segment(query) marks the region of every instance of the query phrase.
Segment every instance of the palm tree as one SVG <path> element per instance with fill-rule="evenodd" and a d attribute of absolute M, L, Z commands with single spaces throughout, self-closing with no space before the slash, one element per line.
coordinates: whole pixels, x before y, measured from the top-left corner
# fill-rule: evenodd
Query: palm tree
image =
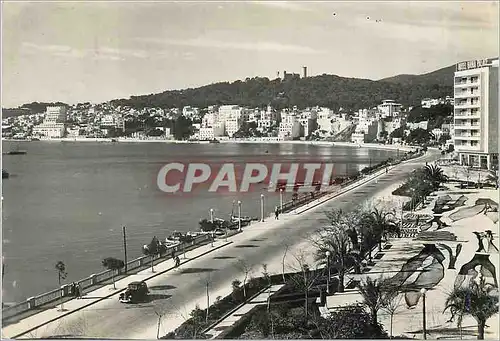
<path fill-rule="evenodd" d="M 154 272 L 154 258 L 159 254 L 161 249 L 160 246 L 161 245 L 157 237 L 155 235 L 152 240 L 149 244 L 143 246 L 143 254 L 151 257 L 151 271 Z"/>
<path fill-rule="evenodd" d="M 102 265 L 108 269 L 112 271 L 112 276 L 113 288 L 116 289 L 115 280 L 114 281 L 115 271 L 116 271 L 124 267 L 125 265 L 124 261 L 116 258 L 109 257 L 102 260 Z"/>
<path fill-rule="evenodd" d="M 65 279 L 66 279 L 67 276 L 66 267 L 64 263 L 65 262 L 59 261 L 55 264 L 55 269 L 57 270 L 58 274 L 58 279 L 59 287 L 61 287 L 61 281 Z M 63 293 L 61 289 L 61 306 L 60 310 L 62 311 L 64 310 L 63 305 Z"/>
<path fill-rule="evenodd" d="M 363 298 L 363 303 L 370 311 L 371 320 L 373 326 L 376 326 L 378 322 L 377 315 L 379 310 L 384 306 L 385 298 L 384 285 L 381 279 L 372 279 L 369 277 L 367 277 L 365 283 L 361 283 L 357 286 L 360 293 Z"/>
<path fill-rule="evenodd" d="M 452 316 L 451 317 L 450 321 L 453 321 L 456 316 L 457 318 L 457 322 L 460 327 L 464 315 L 470 315 L 478 322 L 478 340 L 484 340 L 484 333 L 487 320 L 497 313 L 498 313 L 498 304 L 499 300 L 498 293 L 498 289 L 491 285 L 486 284 L 483 278 L 479 282 L 481 283 L 471 282 L 471 286 L 464 288 L 456 288 L 449 294 L 445 304 L 445 308 L 443 312 L 450 310 Z"/>
<path fill-rule="evenodd" d="M 399 228 L 392 218 L 394 217 L 394 213 L 389 211 L 385 211 L 382 209 L 374 208 L 373 211 L 368 214 L 367 219 L 368 224 L 370 224 L 379 247 L 379 251 L 381 251 L 381 247 L 382 239 L 387 237 L 387 233 L 398 233 Z"/>
<path fill-rule="evenodd" d="M 448 178 L 447 177 L 444 173 L 442 169 L 438 166 L 432 164 L 430 165 L 426 165 L 424 168 L 424 174 L 426 178 L 427 179 L 432 182 L 434 189 L 438 189 L 441 183 L 446 182 Z"/>

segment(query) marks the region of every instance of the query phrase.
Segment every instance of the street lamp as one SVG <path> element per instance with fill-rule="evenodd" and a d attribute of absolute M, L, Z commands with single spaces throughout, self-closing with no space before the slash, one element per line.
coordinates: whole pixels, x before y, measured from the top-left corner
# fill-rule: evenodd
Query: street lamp
<path fill-rule="evenodd" d="M 261 221 L 264 222 L 264 194 L 262 194 L 260 195 L 261 201 Z"/>
<path fill-rule="evenodd" d="M 238 201 L 238 228 L 241 233 L 242 228 L 241 217 L 241 208 L 242 202 L 240 201 Z"/>
<path fill-rule="evenodd" d="M 282 187 L 280 190 L 280 213 L 283 213 L 283 194 L 284 190 Z"/>
<path fill-rule="evenodd" d="M 331 255 L 330 251 L 326 251 L 327 263 L 327 273 L 328 271 L 327 278 L 327 293 L 330 294 L 330 255 Z"/>
<path fill-rule="evenodd" d="M 423 287 L 420 291 L 421 295 L 422 295 L 423 309 L 423 338 L 425 341 L 427 336 L 426 327 L 426 294 L 427 290 L 424 288 Z"/>

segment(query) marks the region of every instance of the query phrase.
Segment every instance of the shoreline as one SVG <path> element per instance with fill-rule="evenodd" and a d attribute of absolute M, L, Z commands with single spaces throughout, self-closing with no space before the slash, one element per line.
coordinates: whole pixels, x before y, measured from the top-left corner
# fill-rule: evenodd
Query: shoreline
<path fill-rule="evenodd" d="M 238 140 L 217 140 L 222 144 L 296 144 L 322 146 L 328 146 L 332 147 L 336 146 L 358 148 L 376 149 L 383 150 L 399 150 L 403 152 L 413 151 L 417 149 L 417 146 L 398 145 L 386 144 L 366 143 L 360 144 L 349 142 L 312 141 L 290 140 L 255 140 L 242 139 Z M 42 139 L 37 141 L 9 139 L 2 139 L 2 142 L 27 142 L 70 143 L 89 142 L 112 143 L 157 143 L 180 144 L 210 144 L 210 141 L 193 141 L 157 139 L 117 138 L 115 142 L 110 138 L 55 138 L 53 139 Z"/>

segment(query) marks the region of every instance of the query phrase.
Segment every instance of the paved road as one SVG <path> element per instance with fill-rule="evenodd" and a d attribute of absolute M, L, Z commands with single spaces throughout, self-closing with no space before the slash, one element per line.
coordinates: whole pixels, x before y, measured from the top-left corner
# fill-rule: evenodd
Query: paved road
<path fill-rule="evenodd" d="M 284 248 L 283 242 L 286 236 L 287 243 L 303 243 L 305 237 L 318 227 L 327 223 L 323 211 L 334 208 L 348 209 L 373 197 L 379 192 L 395 182 L 400 181 L 410 172 L 427 161 L 435 160 L 436 156 L 428 155 L 418 161 L 402 164 L 377 180 L 361 186 L 326 203 L 320 209 L 312 210 L 294 218 L 293 222 L 268 230 L 254 231 L 259 236 L 246 241 L 238 240 L 234 243 L 197 260 L 192 261 L 167 276 L 160 276 L 148 283 L 152 290 L 152 300 L 148 303 L 133 305 L 120 304 L 115 296 L 107 299 L 43 327 L 38 330 L 22 337 L 47 337 L 57 335 L 77 335 L 81 337 L 98 338 L 131 338 L 141 334 L 141 330 L 155 325 L 158 318 L 156 311 L 165 314 L 179 314 L 185 302 L 205 294 L 205 280 L 210 273 L 211 291 L 215 292 L 219 289 L 230 288 L 230 283 L 233 279 L 242 277 L 242 272 L 236 268 L 235 264 L 239 258 L 256 267 L 282 256 Z M 240 236 L 246 236 L 247 231 Z M 154 338 L 154 335 L 147 338 Z M 255 272 L 260 273 L 260 269 Z"/>

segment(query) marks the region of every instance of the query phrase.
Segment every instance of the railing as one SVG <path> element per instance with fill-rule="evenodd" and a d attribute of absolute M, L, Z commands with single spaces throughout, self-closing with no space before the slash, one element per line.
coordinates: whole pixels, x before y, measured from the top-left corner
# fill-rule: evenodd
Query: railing
<path fill-rule="evenodd" d="M 29 298 L 25 301 L 2 309 L 2 319 L 6 319 L 50 303 L 52 303 L 63 298 L 70 296 L 69 285 L 67 284 L 60 288 Z M 153 257 L 149 256 L 142 256 L 136 259 L 127 262 L 127 268 L 128 272 L 141 268 L 159 259 L 165 260 L 171 258 L 171 251 L 182 251 L 192 249 L 210 240 L 211 236 L 203 234 L 195 237 L 191 243 L 181 244 L 167 248 L 166 255 Z M 108 270 L 95 274 L 93 274 L 86 278 L 76 281 L 82 289 L 86 289 L 106 281 L 113 277 L 113 271 L 115 271 L 115 276 L 124 275 L 124 272 L 113 270 Z"/>

